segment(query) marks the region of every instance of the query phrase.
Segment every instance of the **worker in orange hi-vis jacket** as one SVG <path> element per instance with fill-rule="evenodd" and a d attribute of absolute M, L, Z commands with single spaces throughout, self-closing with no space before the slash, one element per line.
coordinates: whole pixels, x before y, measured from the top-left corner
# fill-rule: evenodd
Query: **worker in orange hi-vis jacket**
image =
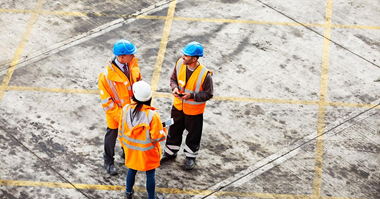
<path fill-rule="evenodd" d="M 107 126 L 107 132 L 104 141 L 104 152 L 103 156 L 105 168 L 110 175 L 116 175 L 117 171 L 114 165 L 114 157 L 116 140 L 118 136 L 119 119 L 122 112 L 122 108 L 130 103 L 133 96 L 132 85 L 142 79 L 141 76 L 137 58 L 135 58 L 136 47 L 129 41 L 124 39 L 121 39 L 114 44 L 113 50 L 114 56 L 110 58 L 104 71 L 99 76 L 98 84 L 100 97 L 102 102 L 102 106 L 106 114 Z M 121 139 L 121 135 L 119 135 L 119 139 Z"/>
<path fill-rule="evenodd" d="M 119 126 L 119 131 L 122 136 L 122 144 L 125 154 L 125 166 L 129 168 L 126 180 L 126 199 L 133 199 L 133 186 L 135 182 L 135 178 L 137 171 L 146 171 L 146 188 L 148 193 L 149 199 L 162 198 L 162 196 L 158 197 L 155 193 L 155 169 L 160 166 L 161 152 L 160 142 L 166 139 L 167 132 L 166 128 L 164 128 L 159 115 L 151 105 L 152 93 L 150 85 L 144 81 L 139 81 L 133 85 L 133 103 L 123 108 L 123 113 L 120 119 Z"/>

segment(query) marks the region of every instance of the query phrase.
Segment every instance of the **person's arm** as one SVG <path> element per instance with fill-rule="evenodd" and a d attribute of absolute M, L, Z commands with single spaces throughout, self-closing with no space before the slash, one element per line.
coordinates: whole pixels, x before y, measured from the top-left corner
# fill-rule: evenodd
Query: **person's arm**
<path fill-rule="evenodd" d="M 202 86 L 203 89 L 204 90 L 198 93 L 191 93 L 190 95 L 190 99 L 194 99 L 194 101 L 201 102 L 207 101 L 213 97 L 213 82 L 212 77 L 210 73 L 209 72 L 206 76 L 206 77 Z"/>
<path fill-rule="evenodd" d="M 119 138 L 122 149 L 123 148 L 125 147 L 123 142 L 122 139 L 124 133 L 123 130 L 123 116 L 127 113 L 123 112 L 123 110 L 122 108 L 120 115 L 118 122 L 119 122 L 118 131 Z"/>
<path fill-rule="evenodd" d="M 122 111 L 122 108 L 120 107 L 115 103 L 114 102 L 111 95 L 110 96 L 110 92 L 112 92 L 109 88 L 109 86 L 105 77 L 103 73 L 101 73 L 99 77 L 98 86 L 99 90 L 99 94 L 102 102 L 102 106 L 107 115 L 108 115 L 112 118 L 118 122 Z"/>
<path fill-rule="evenodd" d="M 170 80 L 170 85 L 172 92 L 173 96 L 179 98 L 178 94 L 179 92 L 179 87 L 177 79 L 177 75 L 176 66 L 178 62 L 178 59 L 177 61 L 172 74 Z"/>
<path fill-rule="evenodd" d="M 178 87 L 177 75 L 176 73 L 177 73 L 176 69 L 176 65 L 175 66 L 170 79 L 170 85 L 172 92 L 176 87 L 178 90 L 179 85 Z M 176 64 L 177 62 L 178 62 L 177 60 Z"/>
<path fill-rule="evenodd" d="M 133 58 L 133 60 L 129 63 L 128 64 L 129 67 L 131 65 L 129 73 L 131 77 L 132 75 L 131 84 L 135 84 L 134 83 L 139 81 L 143 79 L 142 78 L 140 70 L 138 63 L 138 59 L 137 58 Z"/>
<path fill-rule="evenodd" d="M 158 142 L 163 141 L 166 139 L 167 133 L 167 128 L 164 128 L 161 121 L 159 114 L 156 112 L 155 111 L 150 124 L 150 127 L 151 141 L 155 143 Z"/>

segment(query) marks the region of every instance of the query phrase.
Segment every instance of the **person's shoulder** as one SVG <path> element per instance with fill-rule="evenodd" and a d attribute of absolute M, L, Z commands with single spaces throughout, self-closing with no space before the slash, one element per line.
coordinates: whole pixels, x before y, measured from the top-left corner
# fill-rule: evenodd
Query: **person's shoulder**
<path fill-rule="evenodd" d="M 157 110 L 159 109 L 151 106 L 145 105 L 143 105 L 143 107 L 146 111 L 147 109 L 149 114 L 153 114 L 153 116 L 157 114 L 156 110 Z"/>
<path fill-rule="evenodd" d="M 209 67 L 207 67 L 201 63 L 200 62 L 200 66 L 207 71 L 208 74 L 212 74 L 211 70 L 209 69 L 207 68 Z"/>
<path fill-rule="evenodd" d="M 153 113 L 153 118 L 160 118 L 160 116 L 158 112 L 156 110 L 158 109 L 153 109 L 155 110 L 151 110 L 152 115 Z"/>
<path fill-rule="evenodd" d="M 107 67 L 103 69 L 99 74 L 99 79 L 105 79 L 108 72 L 107 69 Z"/>
<path fill-rule="evenodd" d="M 181 57 L 176 60 L 176 65 L 183 60 L 182 59 Z"/>

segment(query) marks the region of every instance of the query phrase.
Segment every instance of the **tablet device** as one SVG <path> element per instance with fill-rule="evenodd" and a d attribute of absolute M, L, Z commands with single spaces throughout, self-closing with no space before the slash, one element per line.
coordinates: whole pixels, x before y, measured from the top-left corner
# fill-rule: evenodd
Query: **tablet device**
<path fill-rule="evenodd" d="M 162 122 L 163 127 L 167 127 L 172 125 L 173 123 L 174 125 L 174 121 L 173 118 L 170 119 L 164 122 Z"/>

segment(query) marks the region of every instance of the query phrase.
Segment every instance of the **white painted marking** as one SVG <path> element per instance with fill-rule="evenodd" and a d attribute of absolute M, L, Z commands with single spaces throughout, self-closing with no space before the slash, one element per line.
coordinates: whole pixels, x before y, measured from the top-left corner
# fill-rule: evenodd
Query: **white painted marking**
<path fill-rule="evenodd" d="M 237 187 L 251 180 L 273 168 L 275 166 L 279 165 L 298 154 L 301 146 L 317 138 L 317 135 L 314 131 L 313 133 L 296 142 L 291 145 L 268 157 L 258 162 L 254 165 L 244 170 L 239 173 L 216 184 L 207 190 L 214 191 L 218 191 L 227 186 L 232 186 Z M 362 113 L 364 109 L 360 109 L 355 111 L 343 118 L 341 118 L 330 124 L 329 125 L 329 133 L 338 133 L 356 124 L 354 122 L 368 117 L 368 113 L 360 115 L 360 117 L 356 118 L 355 117 Z M 195 199 L 208 198 L 209 196 L 199 195 L 195 195 L 190 199 Z M 370 104 L 380 104 L 380 99 L 375 101 Z M 354 117 L 356 119 L 350 119 Z M 209 197 L 212 198 L 212 195 Z"/>
<path fill-rule="evenodd" d="M 136 18 L 132 18 L 126 19 L 121 18 L 102 25 L 89 31 L 56 44 L 51 46 L 47 48 L 42 51 L 37 52 L 25 58 L 20 59 L 18 64 L 17 69 L 19 69 L 27 65 L 43 59 L 49 56 L 71 47 L 89 40 L 98 36 L 106 33 L 116 29 L 126 24 L 128 24 L 136 20 Z M 131 15 L 134 16 L 144 14 L 149 14 L 163 9 L 169 7 L 168 1 L 162 1 L 154 5 L 148 7 Z M 4 68 L 1 65 L 0 68 L 4 70 L 0 72 L 0 75 L 5 75 L 9 67 Z"/>

